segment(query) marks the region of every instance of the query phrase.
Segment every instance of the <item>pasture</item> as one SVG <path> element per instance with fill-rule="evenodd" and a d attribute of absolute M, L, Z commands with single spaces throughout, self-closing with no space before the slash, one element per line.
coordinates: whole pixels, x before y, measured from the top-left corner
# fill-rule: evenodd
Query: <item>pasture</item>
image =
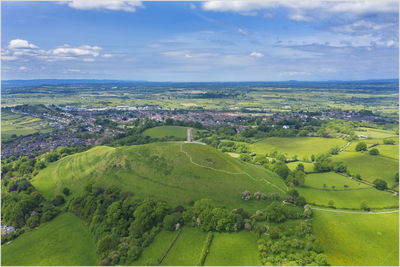
<path fill-rule="evenodd" d="M 307 201 L 312 204 L 327 206 L 329 205 L 329 201 L 333 201 L 336 208 L 341 208 L 360 209 L 360 206 L 363 201 L 366 201 L 368 206 L 373 209 L 376 208 L 378 209 L 381 208 L 398 207 L 399 200 L 398 196 L 394 196 L 390 193 L 385 191 L 381 191 L 374 188 L 362 188 L 354 190 L 345 190 L 341 191 L 323 190 L 303 187 L 299 187 L 295 189 L 297 189 L 300 195 L 304 196 Z"/>
<path fill-rule="evenodd" d="M 305 186 L 314 188 L 323 189 L 332 189 L 332 185 L 336 189 L 347 189 L 366 188 L 370 188 L 372 187 L 367 185 L 343 176 L 334 172 L 327 172 L 325 173 L 318 173 L 308 174 L 305 179 Z M 344 186 L 347 185 L 347 187 Z"/>
<path fill-rule="evenodd" d="M 165 253 L 177 234 L 177 231 L 169 231 L 163 230 L 157 234 L 153 241 L 151 242 L 149 246 L 144 249 L 141 255 L 138 260 L 131 264 L 136 266 L 151 265 L 157 265 Z"/>
<path fill-rule="evenodd" d="M 289 157 L 297 156 L 299 160 L 303 160 L 303 158 L 311 159 L 310 158 L 312 154 L 317 155 L 317 154 L 329 152 L 330 149 L 337 146 L 342 148 L 346 143 L 346 141 L 339 139 L 330 138 L 312 137 L 270 137 L 262 140 L 252 145 L 253 151 L 257 154 L 264 154 L 269 153 L 275 151 L 285 154 Z"/>
<path fill-rule="evenodd" d="M 198 264 L 201 253 L 207 234 L 207 233 L 197 228 L 191 227 L 185 227 L 183 233 L 179 237 L 167 256 L 164 260 L 161 265 L 166 265 L 185 266 L 189 265 L 194 266 Z"/>
<path fill-rule="evenodd" d="M 6 141 L 13 138 L 15 136 L 23 136 L 33 134 L 37 132 L 48 132 L 52 129 L 48 127 L 46 123 L 37 118 L 30 116 L 17 114 L 7 111 L 2 111 L 1 125 L 1 129 L 2 141 Z"/>
<path fill-rule="evenodd" d="M 313 226 L 317 237 L 320 241 L 324 250 L 324 254 L 328 255 L 328 263 L 332 265 L 387 266 L 399 266 L 399 213 L 381 214 L 351 214 L 337 213 L 314 210 Z"/>
<path fill-rule="evenodd" d="M 40 226 L 39 228 L 23 234 L 15 240 L 8 244 L 2 245 L 1 250 L 1 264 L 10 266 L 21 265 L 38 265 L 42 266 L 55 265 L 61 265 L 65 266 L 72 265 L 97 265 L 97 257 L 95 243 L 88 229 L 78 217 L 70 213 L 65 213 L 60 215 L 51 221 Z"/>
<path fill-rule="evenodd" d="M 397 137 L 394 131 L 393 131 L 378 129 L 372 128 L 360 127 L 356 129 L 355 134 L 358 135 L 363 135 L 367 137 L 368 138 L 382 138 L 395 137 L 397 140 L 398 136 Z"/>
<path fill-rule="evenodd" d="M 291 162 L 287 163 L 288 168 L 292 171 L 294 171 L 300 163 L 304 165 L 304 170 L 306 173 L 310 173 L 314 172 L 314 164 L 309 162 L 302 162 L 298 161 L 296 162 Z"/>
<path fill-rule="evenodd" d="M 144 131 L 143 134 L 145 136 L 149 136 L 153 138 L 158 138 L 173 137 L 181 139 L 186 139 L 187 133 L 187 129 L 190 127 L 176 126 L 156 126 L 158 127 L 151 128 Z M 195 129 L 192 130 L 194 134 L 198 131 Z"/>
<path fill-rule="evenodd" d="M 344 152 L 332 157 L 332 160 L 338 162 L 344 162 L 352 175 L 360 174 L 362 179 L 371 182 L 378 178 L 382 179 L 386 181 L 389 187 L 395 184 L 394 177 L 396 172 L 398 172 L 398 167 L 399 163 L 398 160 L 386 157 L 380 156 L 372 156 L 365 152 Z"/>
<path fill-rule="evenodd" d="M 256 235 L 254 233 L 246 231 L 241 231 L 236 233 L 215 233 L 214 238 L 211 244 L 209 253 L 207 257 L 204 265 L 209 266 L 255 266 L 260 265 L 258 258 L 257 241 Z"/>
<path fill-rule="evenodd" d="M 102 146 L 95 147 L 87 151 L 68 156 L 56 162 L 52 163 L 33 178 L 32 182 L 39 192 L 50 199 L 59 194 L 64 187 L 69 187 L 73 194 L 80 193 L 88 182 L 93 182 L 109 186 L 116 185 L 124 191 L 131 191 L 140 197 L 153 197 L 167 201 L 172 205 L 180 205 L 203 198 L 211 198 L 219 205 L 235 208 L 243 207 L 253 210 L 259 209 L 267 204 L 262 201 L 242 201 L 240 195 L 245 189 L 253 193 L 258 191 L 263 193 L 277 192 L 283 195 L 286 191 L 286 187 L 282 179 L 275 174 L 262 167 L 245 163 L 231 157 L 211 147 L 197 144 L 185 144 L 177 142 L 169 142 L 167 143 L 154 143 L 145 145 L 113 148 Z M 181 145 L 186 153 L 180 151 Z M 265 180 L 273 184 L 268 184 Z"/>
<path fill-rule="evenodd" d="M 398 160 L 399 160 L 399 145 L 397 144 L 393 145 L 378 145 L 376 148 L 378 149 L 381 156 L 392 158 Z"/>

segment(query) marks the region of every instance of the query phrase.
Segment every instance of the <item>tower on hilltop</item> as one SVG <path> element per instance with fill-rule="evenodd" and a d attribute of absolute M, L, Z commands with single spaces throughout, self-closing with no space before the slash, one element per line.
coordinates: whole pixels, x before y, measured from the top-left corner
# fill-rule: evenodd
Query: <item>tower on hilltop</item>
<path fill-rule="evenodd" d="M 187 131 L 187 142 L 193 142 L 193 128 L 188 128 Z"/>

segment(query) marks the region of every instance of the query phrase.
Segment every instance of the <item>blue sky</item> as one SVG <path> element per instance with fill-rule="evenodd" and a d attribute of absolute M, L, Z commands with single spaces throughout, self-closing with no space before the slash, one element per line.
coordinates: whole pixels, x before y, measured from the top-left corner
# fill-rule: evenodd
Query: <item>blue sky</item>
<path fill-rule="evenodd" d="M 58 2 L 1 2 L 2 8 L 2 79 L 72 78 L 141 80 L 158 81 L 268 81 L 291 80 L 352 80 L 398 78 L 398 23 L 398 3 L 394 1 L 323 2 L 311 1 L 289 1 L 225 2 L 221 1 L 203 2 L 77 1 Z"/>

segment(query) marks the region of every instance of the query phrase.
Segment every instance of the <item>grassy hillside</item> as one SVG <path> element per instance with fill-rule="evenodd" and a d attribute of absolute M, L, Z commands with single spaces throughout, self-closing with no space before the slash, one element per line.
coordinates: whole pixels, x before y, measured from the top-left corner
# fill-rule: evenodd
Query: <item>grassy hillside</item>
<path fill-rule="evenodd" d="M 318 238 L 320 240 L 325 252 L 328 257 L 328 263 L 332 265 L 361 265 L 377 266 L 386 265 L 399 266 L 399 213 L 383 214 L 349 214 L 320 211 L 314 211 L 313 225 Z"/>
<path fill-rule="evenodd" d="M 328 152 L 332 148 L 337 146 L 341 147 L 345 145 L 346 141 L 339 139 L 328 138 L 312 137 L 293 137 L 289 138 L 281 137 L 272 137 L 261 140 L 252 145 L 253 150 L 258 154 L 264 154 L 268 152 L 277 151 L 286 154 L 291 157 L 297 155 L 300 160 L 304 157 L 310 158 L 312 154 L 316 154 Z"/>
<path fill-rule="evenodd" d="M 367 137 L 368 138 L 382 138 L 395 137 L 397 140 L 395 132 L 393 131 L 378 129 L 367 128 L 363 127 L 359 127 L 355 133 L 357 135 L 363 135 Z"/>
<path fill-rule="evenodd" d="M 113 148 L 103 146 L 94 148 L 85 152 L 69 156 L 51 164 L 37 175 L 32 182 L 37 189 L 50 199 L 61 192 L 64 187 L 69 187 L 73 193 L 80 193 L 88 182 L 93 182 L 109 186 L 114 184 L 124 190 L 134 192 L 137 196 L 144 197 L 152 196 L 167 201 L 172 204 L 185 204 L 189 200 L 197 200 L 203 198 L 212 198 L 219 204 L 229 207 L 246 207 L 252 209 L 262 208 L 266 204 L 261 201 L 243 201 L 240 197 L 241 192 L 248 190 L 253 193 L 257 191 L 266 193 L 271 192 L 277 192 L 284 194 L 286 187 L 281 179 L 275 174 L 261 167 L 242 162 L 218 151 L 211 147 L 197 144 L 185 144 L 177 142 L 155 143 L 137 146 Z M 275 187 L 267 183 L 273 183 Z"/>
<path fill-rule="evenodd" d="M 87 227 L 85 227 L 78 217 L 70 213 L 65 213 L 57 217 L 53 220 L 41 226 L 36 230 L 26 233 L 10 243 L 6 244 L 1 247 L 1 264 L 4 265 L 64 265 L 97 265 L 97 258 L 95 244 L 91 236 Z"/>
<path fill-rule="evenodd" d="M 344 162 L 347 166 L 351 174 L 360 174 L 362 179 L 372 182 L 377 178 L 384 179 L 388 184 L 388 186 L 392 186 L 395 183 L 394 178 L 395 174 L 398 170 L 398 160 L 391 158 L 380 156 L 372 156 L 367 153 L 357 152 L 344 152 L 332 157 L 333 161 L 338 161 Z"/>
<path fill-rule="evenodd" d="M 185 139 L 187 135 L 187 129 L 190 127 L 176 126 L 160 126 L 148 129 L 143 132 L 143 135 L 152 137 L 153 138 L 161 138 L 173 136 L 178 138 Z M 193 128 L 193 133 L 195 134 L 197 130 Z"/>

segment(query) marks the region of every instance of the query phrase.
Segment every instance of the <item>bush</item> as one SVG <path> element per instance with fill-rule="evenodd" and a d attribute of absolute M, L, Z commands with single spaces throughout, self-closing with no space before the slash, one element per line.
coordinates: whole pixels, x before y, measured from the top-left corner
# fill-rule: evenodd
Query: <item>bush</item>
<path fill-rule="evenodd" d="M 54 198 L 53 203 L 56 207 L 57 206 L 63 205 L 65 202 L 65 200 L 63 196 L 59 195 L 58 195 Z"/>
<path fill-rule="evenodd" d="M 386 181 L 385 181 L 381 179 L 375 179 L 373 182 L 373 183 L 378 190 L 383 190 L 387 189 L 387 185 Z"/>
<path fill-rule="evenodd" d="M 207 236 L 206 241 L 201 252 L 201 253 L 198 266 L 203 266 L 206 258 L 208 254 L 210 246 L 214 236 L 213 232 L 209 232 Z"/>
<path fill-rule="evenodd" d="M 63 194 L 66 196 L 68 196 L 70 193 L 69 187 L 68 189 L 66 186 L 63 190 Z"/>
<path fill-rule="evenodd" d="M 371 155 L 379 155 L 379 150 L 376 148 L 374 148 L 370 150 L 369 153 Z"/>
<path fill-rule="evenodd" d="M 392 139 L 384 139 L 383 142 L 385 145 L 394 145 L 395 143 L 396 142 Z"/>
<path fill-rule="evenodd" d="M 360 206 L 361 209 L 366 211 L 370 211 L 370 209 L 366 201 L 363 201 Z"/>
<path fill-rule="evenodd" d="M 367 149 L 367 144 L 364 142 L 359 142 L 356 146 L 355 150 L 358 151 L 366 151 Z"/>

